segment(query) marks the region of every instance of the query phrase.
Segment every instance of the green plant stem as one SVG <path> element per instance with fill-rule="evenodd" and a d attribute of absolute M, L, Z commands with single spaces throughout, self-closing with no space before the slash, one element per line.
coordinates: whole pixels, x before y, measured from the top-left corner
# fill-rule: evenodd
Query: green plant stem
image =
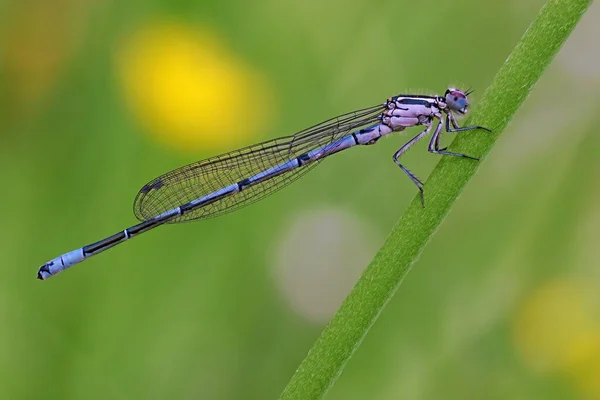
<path fill-rule="evenodd" d="M 470 178 L 476 173 L 479 163 L 453 157 L 444 157 L 431 174 L 425 186 L 427 206 L 423 208 L 418 197 L 414 199 L 339 310 L 317 340 L 282 393 L 280 399 L 291 400 L 305 400 L 322 398 L 333 384 L 350 358 L 397 289 L 426 244 L 440 225 Z M 491 134 L 484 131 L 466 132 L 459 134 L 452 144 L 452 151 L 485 157 L 499 136 L 529 93 L 590 4 L 592 0 L 549 0 L 518 43 L 486 91 L 477 107 L 464 125 L 482 125 L 494 130 Z"/>

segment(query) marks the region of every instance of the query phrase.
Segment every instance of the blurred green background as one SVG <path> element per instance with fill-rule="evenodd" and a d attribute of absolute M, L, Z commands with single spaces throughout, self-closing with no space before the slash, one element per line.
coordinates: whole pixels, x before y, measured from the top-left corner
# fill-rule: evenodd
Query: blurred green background
<path fill-rule="evenodd" d="M 544 1 L 314 1 L 195 1 L 11 0 L 0 3 L 0 270 L 0 399 L 276 399 L 311 345 L 415 194 L 416 189 L 390 158 L 409 137 L 395 135 L 371 147 L 352 149 L 328 160 L 297 183 L 259 203 L 226 216 L 194 224 L 166 226 L 94 258 L 44 283 L 34 279 L 38 267 L 59 254 L 106 237 L 135 223 L 130 205 L 138 189 L 152 178 L 184 164 L 262 140 L 288 134 L 341 113 L 378 103 L 395 94 L 409 91 L 440 93 L 450 84 L 476 88 L 473 106 Z M 333 399 L 600 399 L 600 207 L 600 94 L 600 6 L 595 2 L 496 146 L 328 396 Z M 406 165 L 424 179 L 439 159 L 426 152 L 425 140 L 405 156 Z"/>

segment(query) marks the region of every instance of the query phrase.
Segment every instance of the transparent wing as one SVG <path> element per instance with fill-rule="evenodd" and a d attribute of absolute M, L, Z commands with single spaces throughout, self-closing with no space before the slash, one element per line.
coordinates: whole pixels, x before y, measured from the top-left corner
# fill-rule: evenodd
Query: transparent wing
<path fill-rule="evenodd" d="M 383 109 L 383 104 L 339 116 L 289 136 L 274 139 L 190 164 L 167 173 L 154 179 L 142 187 L 134 201 L 134 214 L 142 222 L 193 200 L 197 199 L 299 156 L 313 149 L 325 146 L 346 135 L 353 130 L 379 122 L 378 117 Z M 173 223 L 185 222 L 222 215 L 248 205 L 269 195 L 297 179 L 315 166 L 321 159 L 306 166 L 291 170 L 283 174 L 246 188 L 240 192 L 185 214 L 168 222 Z"/>

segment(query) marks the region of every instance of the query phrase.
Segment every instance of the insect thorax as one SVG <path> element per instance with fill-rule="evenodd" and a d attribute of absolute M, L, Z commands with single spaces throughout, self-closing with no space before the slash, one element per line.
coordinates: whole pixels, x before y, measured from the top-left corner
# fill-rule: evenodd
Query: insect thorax
<path fill-rule="evenodd" d="M 398 131 L 410 127 L 426 123 L 433 118 L 439 118 L 442 112 L 446 107 L 445 103 L 441 102 L 439 96 L 419 96 L 399 95 L 388 100 L 386 104 L 386 109 L 382 114 L 382 122 L 394 131 Z"/>

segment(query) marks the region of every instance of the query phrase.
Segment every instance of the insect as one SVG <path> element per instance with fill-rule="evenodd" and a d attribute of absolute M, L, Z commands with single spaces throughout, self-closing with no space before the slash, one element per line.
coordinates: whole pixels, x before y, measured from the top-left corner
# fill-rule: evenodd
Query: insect
<path fill-rule="evenodd" d="M 422 202 L 425 206 L 423 183 L 398 160 L 414 144 L 433 130 L 428 149 L 432 153 L 478 160 L 477 158 L 439 148 L 440 138 L 444 125 L 447 132 L 455 132 L 479 129 L 490 130 L 480 126 L 459 127 L 455 116 L 467 114 L 469 105 L 467 97 L 472 91 L 464 91 L 454 88 L 448 88 L 443 96 L 415 95 L 398 95 L 390 98 L 382 104 L 338 116 L 292 135 L 271 140 L 183 166 L 154 179 L 141 188 L 134 201 L 134 214 L 142 222 L 97 242 L 64 254 L 48 262 L 39 268 L 36 278 L 44 280 L 90 257 L 163 224 L 193 221 L 223 215 L 259 200 L 278 190 L 299 178 L 318 164 L 326 157 L 357 145 L 372 145 L 382 137 L 415 126 L 425 126 L 423 130 L 394 153 L 393 160 L 419 189 Z"/>

